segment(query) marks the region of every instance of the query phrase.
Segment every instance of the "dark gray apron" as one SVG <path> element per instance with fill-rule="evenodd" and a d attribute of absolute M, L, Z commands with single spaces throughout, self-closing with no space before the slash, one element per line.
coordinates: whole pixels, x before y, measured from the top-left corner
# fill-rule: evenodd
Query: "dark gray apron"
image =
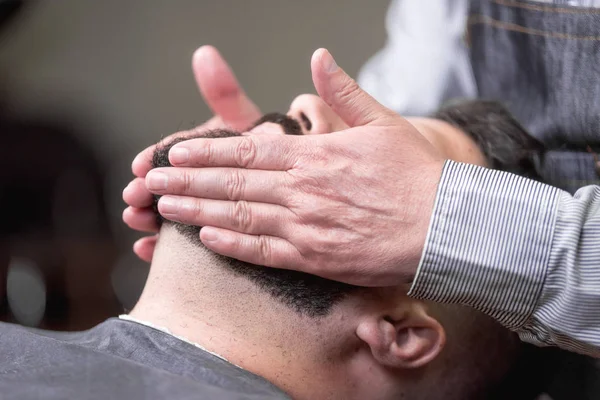
<path fill-rule="evenodd" d="M 549 150 L 537 160 L 539 171 L 545 182 L 573 193 L 584 185 L 600 185 L 600 167 L 597 154 L 600 150 L 600 9 L 579 8 L 544 4 L 540 2 L 500 0 L 475 0 L 471 2 L 468 28 L 468 38 L 474 75 L 480 98 L 502 101 L 530 133 L 543 142 Z M 581 366 L 589 365 L 573 356 L 571 360 L 565 362 L 553 376 L 548 392 L 553 399 L 600 399 L 600 374 L 598 369 Z"/>
<path fill-rule="evenodd" d="M 549 149 L 538 161 L 539 172 L 546 182 L 573 193 L 582 186 L 600 184 L 600 166 L 597 155 L 600 151 L 600 9 L 548 5 L 543 3 L 526 1 L 496 0 L 471 1 L 468 32 L 473 70 L 479 97 L 503 102 L 532 135 L 541 140 Z"/>

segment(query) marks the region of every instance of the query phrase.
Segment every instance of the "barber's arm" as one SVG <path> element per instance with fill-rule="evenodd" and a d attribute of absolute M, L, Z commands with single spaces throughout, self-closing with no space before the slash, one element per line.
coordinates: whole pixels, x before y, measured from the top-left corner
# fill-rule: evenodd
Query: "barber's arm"
<path fill-rule="evenodd" d="M 555 345 L 570 350 L 598 357 L 600 353 L 600 231 L 600 187 L 592 186 L 582 189 L 573 197 L 567 193 L 543 184 L 508 173 L 448 161 L 444 167 L 422 259 L 409 295 L 441 302 L 466 304 L 487 313 L 509 328 L 518 332 L 523 340 L 539 345 Z"/>
<path fill-rule="evenodd" d="M 489 314 L 508 327 L 518 332 L 523 340 L 539 345 L 557 345 L 578 352 L 599 356 L 600 336 L 600 187 L 594 186 L 582 189 L 573 197 L 566 193 L 517 176 L 448 161 L 442 176 L 433 217 L 418 274 L 409 293 L 414 296 L 445 302 L 466 304 Z M 532 159 L 543 150 L 543 145 L 531 137 L 505 109 L 495 103 L 484 101 L 474 101 L 448 106 L 434 116 L 461 130 L 472 138 L 485 153 L 489 167 L 540 180 Z M 437 132 L 438 136 L 452 137 L 447 130 Z"/>
<path fill-rule="evenodd" d="M 199 239 L 213 251 L 259 265 L 300 270 L 333 279 L 364 286 L 389 286 L 412 282 L 411 295 L 439 301 L 467 304 L 486 312 L 538 344 L 546 343 L 599 356 L 600 322 L 598 307 L 586 307 L 600 303 L 600 281 L 594 269 L 600 264 L 598 248 L 600 241 L 600 188 L 591 186 L 574 197 L 546 185 L 508 173 L 444 160 L 444 156 L 406 120 L 376 102 L 337 66 L 328 52 L 319 49 L 312 59 L 313 80 L 320 95 L 351 129 L 327 135 L 295 136 L 260 135 L 214 140 L 195 139 L 175 145 L 170 153 L 171 165 L 198 168 L 170 168 L 147 174 L 146 184 L 159 177 L 161 181 L 159 211 L 171 220 L 203 226 Z M 161 201 L 170 199 L 169 208 Z"/>

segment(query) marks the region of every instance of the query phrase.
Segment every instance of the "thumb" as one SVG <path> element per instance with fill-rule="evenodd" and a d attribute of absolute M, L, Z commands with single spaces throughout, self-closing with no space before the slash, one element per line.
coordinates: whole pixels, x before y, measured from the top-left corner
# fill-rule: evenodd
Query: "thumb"
<path fill-rule="evenodd" d="M 192 65 L 194 74 L 197 84 L 206 103 L 216 116 L 220 116 L 224 123 L 237 130 L 245 129 L 262 116 L 259 109 L 247 96 L 239 84 L 230 67 L 217 50 L 211 46 L 202 46 L 194 53 Z"/>
<path fill-rule="evenodd" d="M 318 49 L 313 55 L 311 62 L 312 77 L 315 88 L 322 99 L 351 127 L 373 124 L 384 121 L 393 116 L 397 117 L 397 115 L 382 105 L 358 86 L 358 84 L 339 67 L 329 52 L 325 49 Z"/>

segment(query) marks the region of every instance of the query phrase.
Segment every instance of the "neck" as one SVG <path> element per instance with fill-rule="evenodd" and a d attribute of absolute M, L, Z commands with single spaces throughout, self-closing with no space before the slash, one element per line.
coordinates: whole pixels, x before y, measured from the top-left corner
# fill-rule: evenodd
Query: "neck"
<path fill-rule="evenodd" d="M 159 245 L 155 253 L 149 276 L 141 298 L 130 315 L 135 318 L 167 329 L 176 335 L 198 344 L 238 366 L 263 377 L 295 398 L 328 398 L 332 380 L 339 380 L 342 360 L 340 354 L 346 354 L 342 347 L 355 346 L 352 335 L 343 335 L 339 326 L 332 326 L 334 322 L 328 318 L 316 319 L 302 316 L 276 301 L 244 277 L 239 277 L 215 265 L 215 257 L 198 257 L 198 248 L 186 257 L 179 246 L 164 247 Z M 339 331 L 335 341 L 325 334 L 330 329 Z M 352 337 L 347 344 L 340 337 Z M 165 239 L 161 230 L 161 241 Z"/>

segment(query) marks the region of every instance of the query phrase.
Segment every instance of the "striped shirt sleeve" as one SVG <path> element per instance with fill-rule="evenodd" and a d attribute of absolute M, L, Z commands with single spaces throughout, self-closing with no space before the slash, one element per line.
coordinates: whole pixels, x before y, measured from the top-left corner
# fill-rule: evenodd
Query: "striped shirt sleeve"
<path fill-rule="evenodd" d="M 468 305 L 488 314 L 508 328 L 517 332 L 523 340 L 539 345 L 555 345 L 569 350 L 600 357 L 600 186 L 590 186 L 582 189 L 574 196 L 553 187 L 508 173 L 447 160 L 440 182 L 433 215 L 421 261 L 409 294 L 414 297 L 438 302 Z"/>

